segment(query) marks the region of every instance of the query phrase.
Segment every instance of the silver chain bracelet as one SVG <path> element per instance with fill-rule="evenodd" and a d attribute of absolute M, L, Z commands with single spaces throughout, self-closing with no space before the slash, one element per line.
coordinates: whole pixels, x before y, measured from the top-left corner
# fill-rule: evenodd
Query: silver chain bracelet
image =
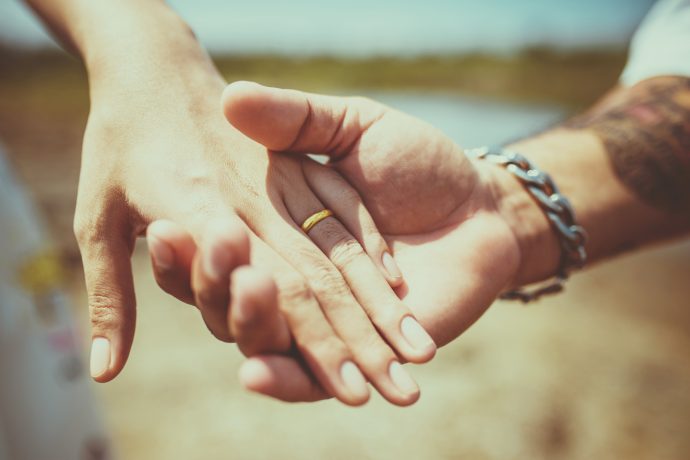
<path fill-rule="evenodd" d="M 576 223 L 573 209 L 568 200 L 562 195 L 549 175 L 536 167 L 525 157 L 519 153 L 506 150 L 500 147 L 482 147 L 465 150 L 465 154 L 471 158 L 484 159 L 502 166 L 519 180 L 544 212 L 557 234 L 562 251 L 560 263 L 557 273 L 552 279 L 533 289 L 527 290 L 521 288 L 500 294 L 502 299 L 519 300 L 525 303 L 535 300 L 546 294 L 558 293 L 564 289 L 564 284 L 572 270 L 583 267 L 587 259 L 585 248 L 586 234 L 585 229 Z"/>

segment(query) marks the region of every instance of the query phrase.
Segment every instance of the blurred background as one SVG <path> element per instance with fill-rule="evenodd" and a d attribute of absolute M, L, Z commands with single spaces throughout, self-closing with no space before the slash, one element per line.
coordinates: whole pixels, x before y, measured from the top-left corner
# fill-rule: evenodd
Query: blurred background
<path fill-rule="evenodd" d="M 236 372 L 241 357 L 234 347 L 214 341 L 195 311 L 158 292 L 141 244 L 134 255 L 139 311 L 137 336 L 128 367 L 116 381 L 96 388 L 116 451 L 125 459 L 235 458 L 240 459 L 685 459 L 690 458 L 690 243 L 681 241 L 594 267 L 574 277 L 564 294 L 528 307 L 498 302 L 470 331 L 442 350 L 432 363 L 411 369 L 423 389 L 421 401 L 409 409 L 394 408 L 376 396 L 366 407 L 352 410 L 332 401 L 306 405 L 288 405 L 246 393 L 237 384 Z M 310 91 L 367 95 L 428 120 L 466 147 L 503 141 L 532 133 L 588 106 L 616 82 L 625 62 L 628 40 L 653 2 L 649 0 L 598 0 L 560 1 L 461 0 L 324 2 L 314 0 L 231 2 L 220 0 L 176 0 L 170 2 L 191 25 L 228 80 L 244 79 Z M 35 199 L 70 274 L 69 288 L 77 314 L 86 332 L 86 308 L 79 257 L 71 230 L 78 174 L 81 138 L 88 111 L 87 81 L 80 63 L 60 50 L 18 0 L 0 2 L 0 142 L 5 143 L 12 164 Z"/>

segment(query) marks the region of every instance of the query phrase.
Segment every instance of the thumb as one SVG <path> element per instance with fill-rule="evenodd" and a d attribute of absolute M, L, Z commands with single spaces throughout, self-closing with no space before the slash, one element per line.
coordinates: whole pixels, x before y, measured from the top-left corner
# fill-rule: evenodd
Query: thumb
<path fill-rule="evenodd" d="M 225 89 L 222 99 L 223 110 L 228 121 L 242 133 L 273 151 L 283 151 L 324 154 L 334 158 L 346 155 L 359 138 L 384 112 L 384 106 L 367 99 L 358 97 L 340 97 L 319 95 L 290 90 L 267 87 L 255 83 L 239 81 L 231 84 Z"/>
<path fill-rule="evenodd" d="M 97 382 L 107 382 L 116 377 L 124 366 L 129 354 L 133 339 L 135 324 L 135 298 L 130 258 L 132 250 L 132 242 L 123 237 L 116 236 L 112 239 L 82 232 L 79 239 L 84 269 L 92 333 L 92 341 L 90 363 L 90 374 Z"/>

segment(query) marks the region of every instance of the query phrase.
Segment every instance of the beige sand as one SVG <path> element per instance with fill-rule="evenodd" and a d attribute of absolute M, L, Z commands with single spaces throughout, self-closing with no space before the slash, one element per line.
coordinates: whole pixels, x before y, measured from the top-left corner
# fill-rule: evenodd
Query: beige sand
<path fill-rule="evenodd" d="M 647 252 L 598 267 L 574 278 L 566 294 L 527 308 L 511 303 L 496 303 L 474 328 L 442 351 L 432 363 L 411 369 L 423 388 L 421 402 L 407 409 L 393 408 L 377 396 L 364 408 L 352 409 L 335 402 L 289 405 L 246 393 L 237 384 L 236 370 L 242 358 L 233 346 L 213 341 L 195 310 L 166 297 L 156 288 L 141 246 L 135 258 L 139 306 L 137 340 L 127 369 L 116 382 L 98 387 L 115 441 L 124 459 L 153 459 L 230 458 L 237 459 L 455 459 L 684 459 L 690 457 L 690 283 L 690 243 Z"/>

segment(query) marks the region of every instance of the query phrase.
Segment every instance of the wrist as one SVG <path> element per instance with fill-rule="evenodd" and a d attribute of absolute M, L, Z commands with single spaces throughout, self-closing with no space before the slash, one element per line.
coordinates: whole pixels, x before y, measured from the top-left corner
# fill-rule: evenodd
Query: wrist
<path fill-rule="evenodd" d="M 561 262 L 561 248 L 557 237 L 545 213 L 530 194 L 522 183 L 511 173 L 501 166 L 493 164 L 485 164 L 485 168 L 489 168 L 498 210 L 511 230 L 519 250 L 520 257 L 517 271 L 507 288 L 511 289 L 548 279 L 556 274 Z"/>
<path fill-rule="evenodd" d="M 575 231 L 576 226 L 570 227 L 574 222 L 565 202 L 553 208 L 558 201 L 550 203 L 548 212 L 540 201 L 557 189 L 546 175 L 525 157 L 513 146 L 505 150 L 477 149 L 467 154 L 473 159 L 478 170 L 483 171 L 484 181 L 491 188 L 496 208 L 512 234 L 519 257 L 515 272 L 506 288 L 512 290 L 525 285 L 549 279 L 563 270 L 564 256 L 560 241 L 561 235 L 554 227 L 556 221 L 566 225 L 567 231 Z M 570 252 L 567 259 L 572 261 Z M 517 156 L 512 156 L 511 151 Z M 548 287 L 544 285 L 540 289 Z"/>
<path fill-rule="evenodd" d="M 223 88 L 225 83 L 205 51 L 200 45 L 189 26 L 162 1 L 125 1 L 109 2 L 106 8 L 87 8 L 83 14 L 82 21 L 77 24 L 88 23 L 83 27 L 78 27 L 78 46 L 88 74 L 92 100 L 97 100 L 104 94 L 116 93 L 118 97 L 127 96 L 128 91 L 137 93 L 137 97 L 147 95 L 147 89 L 159 94 L 183 87 L 192 93 L 207 94 L 210 88 L 216 97 L 215 91 Z M 212 102 L 217 107 L 217 98 Z"/>

